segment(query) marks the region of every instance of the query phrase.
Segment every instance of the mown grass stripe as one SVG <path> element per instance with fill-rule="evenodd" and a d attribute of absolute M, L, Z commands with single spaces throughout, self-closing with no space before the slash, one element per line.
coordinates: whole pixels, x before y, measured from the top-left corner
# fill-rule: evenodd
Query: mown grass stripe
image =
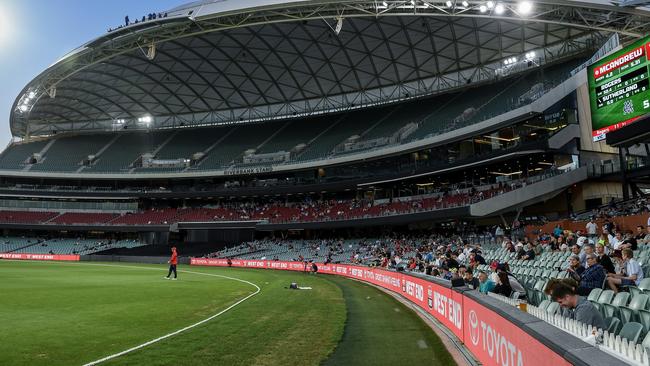
<path fill-rule="evenodd" d="M 321 364 L 325 366 L 350 365 L 393 365 L 410 364 L 455 365 L 456 363 L 436 334 L 412 311 L 390 296 L 373 287 L 349 279 L 332 276 L 327 276 L 329 280 L 335 283 L 341 288 L 347 309 L 347 318 L 342 339 L 331 356 Z"/>

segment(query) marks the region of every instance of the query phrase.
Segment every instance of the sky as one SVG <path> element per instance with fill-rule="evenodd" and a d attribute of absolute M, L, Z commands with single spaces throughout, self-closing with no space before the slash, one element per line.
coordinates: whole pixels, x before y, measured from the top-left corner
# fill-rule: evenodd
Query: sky
<path fill-rule="evenodd" d="M 9 114 L 15 98 L 25 85 L 54 62 L 70 51 L 105 33 L 108 28 L 115 28 L 124 22 L 124 16 L 128 14 L 132 20 L 152 12 L 161 12 L 191 1 L 189 0 L 0 0 L 0 79 L 2 87 L 0 91 L 0 152 L 12 139 L 9 126 Z"/>

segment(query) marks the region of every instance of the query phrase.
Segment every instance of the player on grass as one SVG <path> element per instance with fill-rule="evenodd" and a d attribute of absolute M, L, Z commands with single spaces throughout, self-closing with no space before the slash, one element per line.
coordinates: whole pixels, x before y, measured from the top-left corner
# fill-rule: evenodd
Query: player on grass
<path fill-rule="evenodd" d="M 172 254 L 170 260 L 167 262 L 170 264 L 168 276 L 164 277 L 165 279 L 169 279 L 173 271 L 174 277 L 170 279 L 176 280 L 177 278 L 177 254 L 176 247 L 172 247 L 171 250 L 172 250 Z"/>

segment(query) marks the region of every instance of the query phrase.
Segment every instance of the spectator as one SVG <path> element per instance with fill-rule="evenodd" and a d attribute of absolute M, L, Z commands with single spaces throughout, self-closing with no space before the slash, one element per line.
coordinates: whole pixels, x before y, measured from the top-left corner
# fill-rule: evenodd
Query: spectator
<path fill-rule="evenodd" d="M 553 236 L 557 237 L 558 239 L 563 232 L 563 231 L 560 224 L 557 224 L 553 230 Z"/>
<path fill-rule="evenodd" d="M 594 246 L 592 244 L 588 244 L 583 247 L 583 249 L 581 255 L 581 265 L 586 268 L 588 267 L 587 258 L 590 254 L 595 254 Z"/>
<path fill-rule="evenodd" d="M 569 309 L 564 314 L 570 318 L 589 326 L 594 326 L 599 329 L 605 329 L 605 323 L 599 311 L 594 306 L 594 305 L 583 297 L 578 295 L 572 287 L 561 284 L 557 284 L 552 291 L 552 296 L 553 300 L 558 302 L 564 308 Z"/>
<path fill-rule="evenodd" d="M 518 259 L 522 259 L 526 252 L 524 249 L 524 247 L 523 243 L 520 242 L 516 244 L 516 258 Z"/>
<path fill-rule="evenodd" d="M 526 293 L 524 288 L 515 276 L 510 271 L 509 265 L 507 263 L 503 263 L 497 266 L 497 273 L 505 272 L 507 274 L 509 286 L 511 286 L 512 290 L 517 291 L 520 295 L 521 297 L 525 296 Z"/>
<path fill-rule="evenodd" d="M 513 290 L 510 284 L 507 273 L 503 272 L 499 272 L 498 275 L 498 281 L 492 292 L 498 294 L 508 297 L 512 294 L 512 290 Z"/>
<path fill-rule="evenodd" d="M 480 285 L 479 286 L 479 291 L 482 293 L 487 294 L 487 293 L 492 291 L 496 284 L 491 280 L 489 279 L 487 275 L 484 271 L 480 271 L 478 277 Z"/>
<path fill-rule="evenodd" d="M 614 228 L 613 222 L 612 224 L 609 219 L 605 219 L 603 224 L 602 227 L 604 235 L 606 233 L 604 232 L 611 233 Z"/>
<path fill-rule="evenodd" d="M 646 236 L 646 231 L 642 225 L 640 225 L 636 227 L 636 233 L 634 237 L 637 243 L 637 245 L 640 244 L 642 244 Z"/>
<path fill-rule="evenodd" d="M 571 276 L 579 282 L 577 293 L 583 296 L 588 296 L 591 291 L 595 288 L 602 288 L 606 277 L 605 269 L 598 262 L 598 258 L 594 253 L 587 255 L 587 259 L 588 265 L 581 275 L 576 277 L 574 271 Z"/>
<path fill-rule="evenodd" d="M 497 244 L 501 244 L 501 243 L 503 240 L 504 235 L 504 231 L 502 227 L 499 225 L 497 225 L 495 231 L 495 235 Z M 650 227 L 650 220 L 649 218 L 648 224 Z"/>
<path fill-rule="evenodd" d="M 571 246 L 571 251 L 573 255 L 576 255 L 580 257 L 581 251 L 581 247 L 579 245 L 575 244 Z"/>
<path fill-rule="evenodd" d="M 480 283 L 478 279 L 474 277 L 473 278 L 473 273 L 471 269 L 469 269 L 465 272 L 464 279 L 465 285 L 473 289 L 477 289 L 480 287 Z"/>
<path fill-rule="evenodd" d="M 633 251 L 630 249 L 623 249 L 622 252 L 623 264 L 621 267 L 621 272 L 617 274 L 607 274 L 607 281 L 608 287 L 616 293 L 619 291 L 618 286 L 638 286 L 643 278 L 643 272 L 639 263 L 633 259 Z"/>
<path fill-rule="evenodd" d="M 597 235 L 597 225 L 592 217 L 586 225 L 586 229 L 587 235 L 590 239 L 595 240 Z"/>
<path fill-rule="evenodd" d="M 619 248 L 623 243 L 623 237 L 621 232 L 617 231 L 614 236 L 610 235 L 609 240 L 611 248 L 614 250 L 622 249 L 623 248 Z"/>
<path fill-rule="evenodd" d="M 533 248 L 532 247 L 532 243 L 531 245 L 530 243 L 526 245 L 526 250 L 524 254 L 521 259 L 526 260 L 534 260 L 536 255 L 536 254 Z"/>
<path fill-rule="evenodd" d="M 600 243 L 599 242 L 596 246 L 596 254 L 598 257 L 598 263 L 604 268 L 607 273 L 616 273 L 616 269 L 614 267 L 614 263 L 613 263 L 611 258 L 605 253 L 605 246 Z"/>
<path fill-rule="evenodd" d="M 585 268 L 581 265 L 579 256 L 577 255 L 571 255 L 569 258 L 569 266 L 567 269 L 567 271 L 571 277 L 579 279 L 585 270 Z"/>
<path fill-rule="evenodd" d="M 623 249 L 628 248 L 633 250 L 637 250 L 638 249 L 638 245 L 636 240 L 632 232 L 626 232 L 624 236 L 623 240 L 620 246 L 619 245 L 619 249 Z"/>
<path fill-rule="evenodd" d="M 575 290 L 578 288 L 579 284 L 574 279 L 570 278 L 559 279 L 555 278 L 551 278 L 547 283 L 545 289 L 544 287 L 543 292 L 545 295 L 550 297 L 554 288 L 558 285 L 561 284 L 568 286 Z"/>
<path fill-rule="evenodd" d="M 649 245 L 650 243 L 650 226 L 647 226 L 642 239 L 637 239 L 638 246 L 639 245 Z"/>

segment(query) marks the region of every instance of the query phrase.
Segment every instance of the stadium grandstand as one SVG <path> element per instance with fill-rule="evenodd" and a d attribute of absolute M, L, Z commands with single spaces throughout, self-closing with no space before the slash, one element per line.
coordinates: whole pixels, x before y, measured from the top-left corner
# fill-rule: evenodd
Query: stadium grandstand
<path fill-rule="evenodd" d="M 178 318 L 153 301 L 169 282 L 144 285 L 149 272 L 170 260 L 170 247 L 178 248 L 179 277 L 198 276 L 168 303 L 191 321 L 146 325 L 144 318 L 123 318 L 143 331 L 120 338 L 101 312 L 89 315 L 108 336 L 83 343 L 73 338 L 63 341 L 80 348 L 58 356 L 61 364 L 145 364 L 171 352 L 168 342 L 195 331 L 201 333 L 172 347 L 199 364 L 369 364 L 410 363 L 429 356 L 433 364 L 486 365 L 650 365 L 650 127 L 646 127 L 650 105 L 650 3 L 643 1 L 522 1 L 204 0 L 130 19 L 66 54 L 26 84 L 8 111 L 12 140 L 0 155 L 0 258 L 34 261 L 0 261 L 1 266 L 17 271 L 40 260 L 65 261 L 71 268 L 61 288 L 88 302 L 108 294 L 130 298 L 138 313 L 161 319 Z M 49 345 L 25 336 L 15 341 L 24 357 L 8 350 L 10 364 L 45 364 L 53 361 L 35 348 Z M 90 266 L 102 261 L 103 271 L 132 268 L 134 275 L 113 272 L 82 274 L 70 261 Z M 314 296 L 295 298 L 283 290 L 296 277 Z M 356 298 L 371 301 L 387 294 L 383 308 L 365 308 Z M 43 283 L 53 283 L 59 274 L 42 274 L 40 266 L 21 273 L 38 273 Z M 75 293 L 101 287 L 106 280 L 106 292 Z M 130 312 L 111 299 L 102 303 Z M 223 290 L 224 299 L 203 298 Z M 81 307 L 67 303 L 65 313 Z M 24 306 L 43 303 L 45 295 Z M 338 278 L 350 277 L 375 287 Z M 172 356 L 160 365 L 180 362 Z M 422 325 L 423 333 L 406 334 Z"/>

